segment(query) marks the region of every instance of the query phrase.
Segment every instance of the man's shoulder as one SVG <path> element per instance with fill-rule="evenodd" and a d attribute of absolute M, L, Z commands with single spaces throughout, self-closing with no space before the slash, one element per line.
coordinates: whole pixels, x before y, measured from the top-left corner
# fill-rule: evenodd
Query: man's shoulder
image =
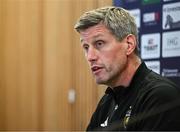
<path fill-rule="evenodd" d="M 175 90 L 179 91 L 180 89 L 174 82 L 169 79 L 162 76 L 152 71 L 152 72 L 149 73 L 145 78 L 142 85 L 146 88 L 148 89 L 159 90 L 164 90 L 162 91 L 167 90 Z"/>
<path fill-rule="evenodd" d="M 160 75 L 153 72 L 149 73 L 144 80 L 143 85 L 142 83 L 141 87 L 139 91 L 139 95 L 141 96 L 145 96 L 143 98 L 147 100 L 162 101 L 162 102 L 167 101 L 173 100 L 177 98 L 180 98 L 180 89 L 175 83 L 168 79 Z"/>

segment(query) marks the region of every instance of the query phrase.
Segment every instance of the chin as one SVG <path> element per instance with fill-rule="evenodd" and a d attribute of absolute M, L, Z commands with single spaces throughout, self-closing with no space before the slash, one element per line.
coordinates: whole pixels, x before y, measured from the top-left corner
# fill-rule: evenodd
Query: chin
<path fill-rule="evenodd" d="M 107 83 L 107 81 L 105 80 L 96 79 L 96 83 L 99 84 L 101 84 L 106 85 Z"/>

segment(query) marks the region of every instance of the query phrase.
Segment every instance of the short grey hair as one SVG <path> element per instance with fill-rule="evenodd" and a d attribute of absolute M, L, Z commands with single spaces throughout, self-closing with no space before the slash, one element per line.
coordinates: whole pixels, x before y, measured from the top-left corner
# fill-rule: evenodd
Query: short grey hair
<path fill-rule="evenodd" d="M 102 23 L 108 28 L 118 41 L 122 41 L 127 35 L 132 34 L 136 37 L 136 41 L 137 45 L 138 45 L 138 30 L 134 17 L 130 15 L 130 13 L 126 10 L 120 7 L 108 6 L 109 7 L 104 7 L 96 9 L 86 12 L 81 16 L 77 22 L 74 27 L 75 28 L 77 32 L 79 32 L 88 28 L 92 26 L 94 26 L 100 23 Z M 135 52 L 139 57 L 138 47 L 139 46 L 137 46 L 135 50 Z"/>

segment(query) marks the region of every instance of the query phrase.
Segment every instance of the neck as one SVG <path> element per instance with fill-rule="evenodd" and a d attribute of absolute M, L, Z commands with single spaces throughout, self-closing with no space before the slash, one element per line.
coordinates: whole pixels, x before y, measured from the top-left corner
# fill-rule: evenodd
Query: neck
<path fill-rule="evenodd" d="M 118 78 L 118 80 L 114 84 L 109 87 L 113 87 L 112 88 L 114 87 L 121 86 L 127 87 L 129 86 L 134 75 L 136 71 L 141 63 L 141 61 L 138 57 L 132 58 L 129 57 L 127 63 L 127 64 L 124 70 L 121 74 L 120 78 Z"/>

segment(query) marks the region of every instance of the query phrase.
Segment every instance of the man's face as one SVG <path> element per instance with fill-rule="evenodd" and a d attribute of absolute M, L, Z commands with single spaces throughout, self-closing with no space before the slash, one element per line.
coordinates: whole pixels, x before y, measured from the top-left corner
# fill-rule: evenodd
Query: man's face
<path fill-rule="evenodd" d="M 117 85 L 119 80 L 122 79 L 121 74 L 126 67 L 127 63 L 127 57 L 126 53 L 127 51 L 128 45 L 125 40 L 125 39 L 120 42 L 116 40 L 116 39 L 108 29 L 102 24 L 98 24 L 80 32 L 81 42 L 83 48 L 85 53 L 85 56 L 87 60 L 93 74 L 98 84 L 104 84 L 109 86 L 113 86 Z"/>

